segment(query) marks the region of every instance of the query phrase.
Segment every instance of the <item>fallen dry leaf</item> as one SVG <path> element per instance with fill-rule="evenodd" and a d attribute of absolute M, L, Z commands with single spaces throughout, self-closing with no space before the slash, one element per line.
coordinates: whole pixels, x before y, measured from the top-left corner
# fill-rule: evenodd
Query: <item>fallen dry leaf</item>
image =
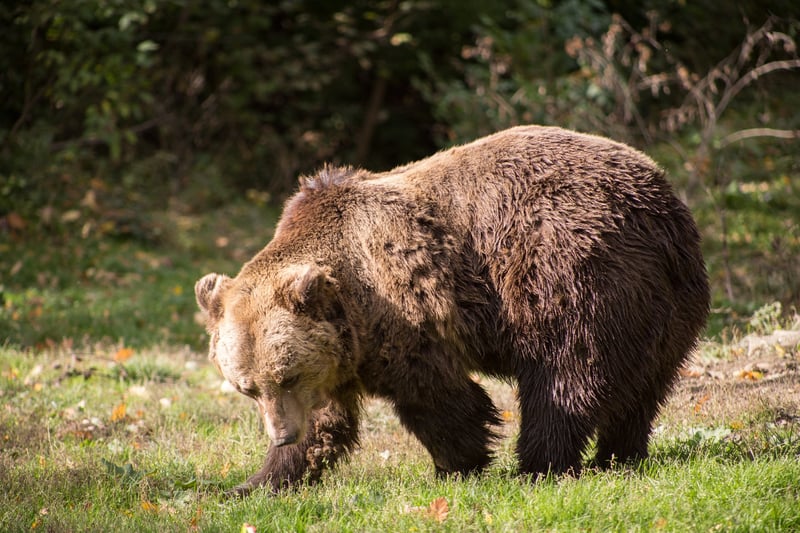
<path fill-rule="evenodd" d="M 693 410 L 695 415 L 698 415 L 702 409 L 703 405 L 710 399 L 710 395 L 706 393 L 703 397 L 699 399 L 695 405 Z"/>
<path fill-rule="evenodd" d="M 201 516 L 202 518 L 203 511 L 202 507 L 198 507 L 190 520 L 189 525 L 189 531 L 199 531 L 199 523 Z"/>
<path fill-rule="evenodd" d="M 439 522 L 443 522 L 447 519 L 449 512 L 449 506 L 447 501 L 444 497 L 440 497 L 433 500 L 430 504 L 427 514 L 432 518 Z"/>
<path fill-rule="evenodd" d="M 11 381 L 16 379 L 20 377 L 20 372 L 17 368 L 9 367 L 8 369 L 4 370 L 0 373 L 0 376 L 7 379 Z"/>
<path fill-rule="evenodd" d="M 680 371 L 680 375 L 683 377 L 694 378 L 700 377 L 704 375 L 705 371 L 702 367 L 692 365 L 686 368 L 682 368 Z"/>
<path fill-rule="evenodd" d="M 123 362 L 130 358 L 134 353 L 133 349 L 129 348 L 121 348 L 114 354 L 114 362 Z"/>
<path fill-rule="evenodd" d="M 739 378 L 745 380 L 753 381 L 757 381 L 763 378 L 764 374 L 757 370 L 744 370 L 739 373 Z"/>
<path fill-rule="evenodd" d="M 144 511 L 153 512 L 157 512 L 158 510 L 158 506 L 149 501 L 145 500 L 141 502 L 141 507 Z"/>
<path fill-rule="evenodd" d="M 126 404 L 123 402 L 114 407 L 112 411 L 111 418 L 111 422 L 116 422 L 124 419 L 126 415 Z"/>

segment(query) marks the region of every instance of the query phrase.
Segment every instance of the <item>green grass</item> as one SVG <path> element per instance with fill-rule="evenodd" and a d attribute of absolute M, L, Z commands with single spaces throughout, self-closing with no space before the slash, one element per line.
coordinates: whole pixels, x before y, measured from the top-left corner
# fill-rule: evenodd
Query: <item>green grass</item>
<path fill-rule="evenodd" d="M 80 224 L 93 225 L 92 218 L 80 219 L 76 225 L 62 224 L 45 232 L 32 231 L 28 237 L 0 241 L 0 272 L 6 273 L 0 280 L 0 342 L 23 347 L 50 348 L 65 343 L 74 346 L 86 346 L 98 341 L 141 347 L 157 344 L 184 345 L 200 348 L 206 342 L 203 330 L 194 319 L 196 308 L 193 289 L 195 281 L 207 272 L 215 270 L 232 274 L 268 240 L 276 218 L 276 210 L 240 202 L 201 216 L 157 213 L 143 214 L 157 230 L 150 230 L 158 236 L 146 240 L 120 239 L 99 232 L 82 235 Z"/>
<path fill-rule="evenodd" d="M 701 425 L 690 431 L 669 427 L 653 440 L 651 459 L 636 467 L 620 467 L 610 471 L 588 471 L 578 478 L 548 479 L 535 483 L 515 475 L 512 439 L 500 446 L 497 460 L 485 474 L 466 479 L 436 480 L 430 460 L 415 441 L 402 432 L 380 403 L 368 407 L 363 446 L 348 463 L 324 477 L 322 484 L 274 497 L 260 491 L 243 500 L 225 498 L 223 491 L 241 481 L 261 464 L 266 443 L 255 410 L 246 397 L 222 392 L 216 371 L 194 352 L 167 348 L 136 351 L 125 362 L 114 362 L 115 348 L 76 354 L 65 351 L 28 352 L 0 348 L 0 499 L 0 530 L 181 531 L 238 531 L 244 522 L 258 526 L 258 531 L 378 531 L 665 530 L 734 530 L 785 531 L 800 528 L 800 424 L 775 425 L 766 417 L 753 416 L 735 429 Z M 425 511 L 436 498 L 446 499 L 450 511 L 442 522 Z"/>

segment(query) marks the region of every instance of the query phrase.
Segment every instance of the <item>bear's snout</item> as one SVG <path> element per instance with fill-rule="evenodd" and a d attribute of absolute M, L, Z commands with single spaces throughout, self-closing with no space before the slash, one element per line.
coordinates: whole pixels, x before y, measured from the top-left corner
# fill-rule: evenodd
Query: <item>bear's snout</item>
<path fill-rule="evenodd" d="M 306 413 L 304 407 L 295 395 L 289 392 L 284 392 L 271 399 L 262 398 L 257 400 L 271 443 L 277 447 L 295 444 L 303 439 L 306 421 Z"/>

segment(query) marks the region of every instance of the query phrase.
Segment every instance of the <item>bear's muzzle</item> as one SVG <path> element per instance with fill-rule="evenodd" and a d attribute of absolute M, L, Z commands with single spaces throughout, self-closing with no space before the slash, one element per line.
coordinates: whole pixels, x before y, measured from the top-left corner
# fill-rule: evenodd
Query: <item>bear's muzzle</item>
<path fill-rule="evenodd" d="M 278 394 L 273 398 L 260 398 L 256 400 L 264 420 L 268 435 L 272 444 L 277 447 L 295 444 L 304 438 L 306 417 L 305 409 L 292 392 L 283 392 Z"/>

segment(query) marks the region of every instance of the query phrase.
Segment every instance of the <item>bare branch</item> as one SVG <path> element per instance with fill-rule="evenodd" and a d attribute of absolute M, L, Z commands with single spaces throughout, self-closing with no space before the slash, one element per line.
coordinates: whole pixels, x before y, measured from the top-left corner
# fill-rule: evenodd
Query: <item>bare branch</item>
<path fill-rule="evenodd" d="M 748 85 L 762 76 L 777 70 L 788 70 L 800 68 L 800 59 L 794 59 L 790 60 L 782 60 L 769 62 L 755 68 L 737 80 L 735 84 L 728 90 L 724 93 L 715 109 L 716 116 L 719 116 L 725 109 L 731 100 L 743 89 Z"/>
<path fill-rule="evenodd" d="M 784 130 L 769 128 L 752 128 L 738 131 L 728 135 L 720 141 L 720 147 L 722 148 L 742 140 L 758 137 L 770 137 L 786 139 L 800 139 L 800 130 Z"/>

